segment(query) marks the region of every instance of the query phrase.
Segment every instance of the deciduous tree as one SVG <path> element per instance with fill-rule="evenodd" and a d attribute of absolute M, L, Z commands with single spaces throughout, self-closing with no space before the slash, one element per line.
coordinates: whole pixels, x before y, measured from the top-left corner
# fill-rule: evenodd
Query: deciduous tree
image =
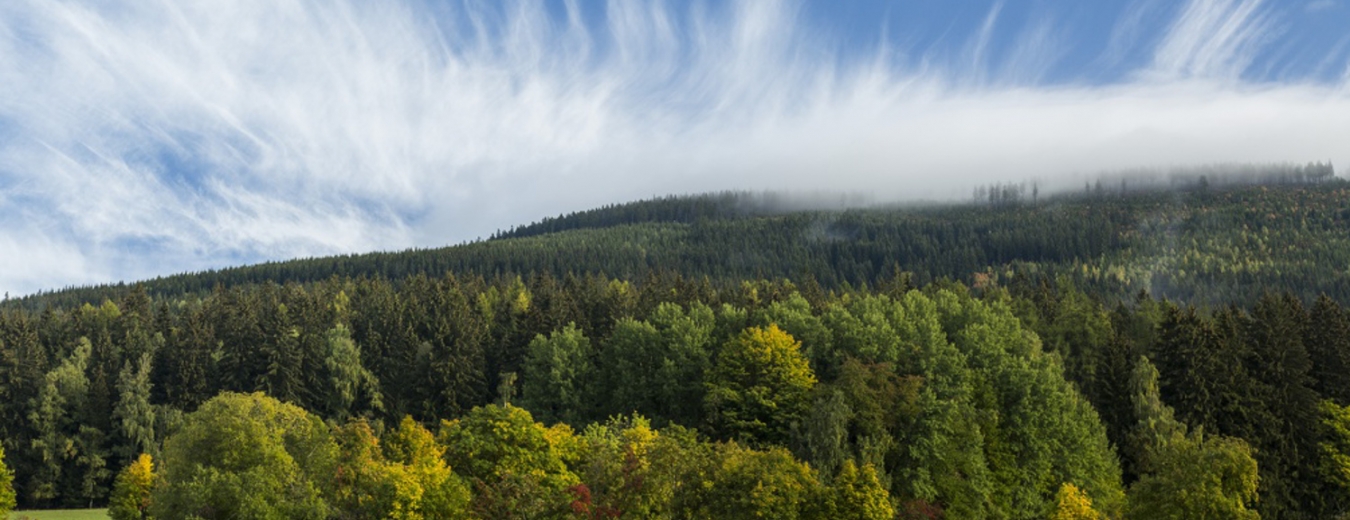
<path fill-rule="evenodd" d="M 119 473 L 115 480 L 109 501 L 108 513 L 112 520 L 141 520 L 149 518 L 147 514 L 150 508 L 153 489 L 156 478 L 154 471 L 152 455 L 142 454 Z"/>
<path fill-rule="evenodd" d="M 196 516 L 207 520 L 241 518 L 325 520 L 332 510 L 321 492 L 331 477 L 337 449 L 327 426 L 317 417 L 296 406 L 282 403 L 261 393 L 248 394 L 224 393 L 208 401 L 187 417 L 182 429 L 166 440 L 161 470 L 165 483 L 153 493 L 151 511 L 157 518 L 184 518 Z"/>
<path fill-rule="evenodd" d="M 707 382 L 708 393 L 705 402 L 709 424 L 713 432 L 725 439 L 736 439 L 756 445 L 763 444 L 783 444 L 789 441 L 789 426 L 804 417 L 810 406 L 810 395 L 816 381 L 798 342 L 775 325 L 765 328 L 753 327 L 747 329 L 722 347 Z"/>

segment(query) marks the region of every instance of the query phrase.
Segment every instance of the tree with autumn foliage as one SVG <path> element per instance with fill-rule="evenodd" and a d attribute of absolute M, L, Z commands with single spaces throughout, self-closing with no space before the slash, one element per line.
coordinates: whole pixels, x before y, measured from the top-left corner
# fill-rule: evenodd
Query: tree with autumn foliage
<path fill-rule="evenodd" d="M 1341 406 L 1327 399 L 1320 404 L 1321 415 L 1320 428 L 1321 473 L 1326 484 L 1329 510 L 1342 515 L 1350 513 L 1350 406 Z"/>
<path fill-rule="evenodd" d="M 383 441 L 377 438 L 365 420 L 358 420 L 336 429 L 334 436 L 339 448 L 331 492 L 335 520 L 348 519 L 380 518 L 402 520 L 447 520 L 468 518 L 469 489 L 450 469 L 442 458 L 443 450 L 435 443 L 432 433 L 406 416 L 396 429 L 387 433 Z"/>
<path fill-rule="evenodd" d="M 7 515 L 16 505 L 16 499 L 15 492 L 13 488 L 13 474 L 6 464 L 4 458 L 5 454 L 2 446 L 0 446 L 0 515 Z"/>
<path fill-rule="evenodd" d="M 828 519 L 847 520 L 888 520 L 895 517 L 895 511 L 890 502 L 887 490 L 881 485 L 874 467 L 870 464 L 865 464 L 860 467 L 851 460 L 846 460 L 819 502 L 820 511 L 816 516 L 822 520 Z"/>
<path fill-rule="evenodd" d="M 142 454 L 116 476 L 110 498 L 108 513 L 112 520 L 139 520 L 150 518 L 147 514 L 151 504 L 151 496 L 156 479 L 152 457 L 147 454 Z"/>
<path fill-rule="evenodd" d="M 1056 494 L 1054 511 L 1050 514 L 1050 520 L 1102 520 L 1104 516 L 1093 508 L 1091 498 L 1072 483 L 1064 483 Z"/>

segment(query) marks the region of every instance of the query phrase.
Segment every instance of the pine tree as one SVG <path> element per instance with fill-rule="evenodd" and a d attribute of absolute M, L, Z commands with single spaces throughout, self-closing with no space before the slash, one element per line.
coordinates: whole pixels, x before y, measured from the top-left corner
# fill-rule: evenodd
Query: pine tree
<path fill-rule="evenodd" d="M 1311 312 L 1307 334 L 1304 340 L 1311 363 L 1312 388 L 1323 397 L 1343 406 L 1350 406 L 1350 319 L 1340 305 L 1324 294 L 1316 301 Z"/>
<path fill-rule="evenodd" d="M 1306 514 L 1320 516 L 1325 497 L 1317 490 L 1321 487 L 1317 472 L 1305 469 L 1314 467 L 1317 450 L 1318 396 L 1309 388 L 1311 361 L 1303 344 L 1308 316 L 1295 298 L 1265 295 L 1253 309 L 1251 321 L 1247 331 L 1247 340 L 1252 353 L 1247 369 L 1261 385 L 1263 402 L 1274 419 L 1258 426 L 1252 437 L 1262 468 L 1262 512 L 1270 517 Z"/>

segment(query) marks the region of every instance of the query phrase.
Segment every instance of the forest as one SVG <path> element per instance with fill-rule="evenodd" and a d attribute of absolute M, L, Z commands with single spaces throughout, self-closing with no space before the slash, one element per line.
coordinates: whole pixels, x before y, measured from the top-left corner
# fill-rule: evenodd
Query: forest
<path fill-rule="evenodd" d="M 0 305 L 0 509 L 108 507 L 112 518 L 577 518 L 1027 519 L 1342 518 L 1350 511 L 1350 311 L 1344 308 L 1350 192 L 1344 182 L 1315 177 L 1289 183 L 1188 185 L 1183 191 L 1088 188 L 1079 194 L 1025 200 L 1015 189 L 976 205 L 803 211 L 743 204 L 729 194 L 617 206 L 449 249 L 291 262 L 36 295 Z"/>
<path fill-rule="evenodd" d="M 1016 278 L 1071 278 L 1078 287 L 1108 302 L 1130 298 L 1142 289 L 1157 297 L 1209 307 L 1254 303 L 1266 292 L 1292 292 L 1308 302 L 1324 293 L 1342 302 L 1350 297 L 1350 241 L 1343 230 L 1350 226 L 1350 183 L 1333 176 L 1330 164 L 1313 164 L 1280 170 L 1206 170 L 1100 179 L 1079 191 L 1051 194 L 1026 184 L 989 186 L 976 190 L 974 202 L 852 206 L 847 196 L 793 197 L 781 194 L 727 193 L 662 198 L 578 212 L 499 232 L 489 239 L 444 248 L 303 259 L 172 276 L 137 283 L 73 288 L 5 300 L 0 307 L 21 307 L 37 312 L 50 305 L 67 308 L 120 300 L 137 284 L 154 297 L 207 296 L 219 285 L 314 283 L 333 277 L 402 279 L 419 273 L 437 277 L 447 272 L 488 278 L 546 272 L 560 278 L 570 273 L 597 273 L 638 283 L 651 272 L 671 272 L 724 284 L 761 278 L 816 282 L 829 290 L 874 285 L 899 270 L 912 273 L 916 285 L 947 279 L 973 284 L 986 278 L 1006 285 Z"/>
<path fill-rule="evenodd" d="M 949 282 L 915 288 L 904 275 L 871 289 L 833 290 L 758 279 L 723 287 L 675 275 L 653 276 L 640 285 L 596 275 L 557 278 L 541 273 L 530 278 L 413 277 L 403 280 L 335 279 L 315 284 L 260 284 L 218 290 L 204 299 L 156 300 L 135 289 L 123 301 L 33 313 L 13 309 L 0 316 L 0 398 L 6 463 L 20 506 L 77 507 L 107 504 L 163 518 L 759 518 L 1332 518 L 1350 506 L 1350 315 L 1329 297 L 1306 307 L 1293 295 L 1266 295 L 1252 307 L 1206 312 L 1143 295 L 1109 308 L 1067 282 L 975 287 Z"/>

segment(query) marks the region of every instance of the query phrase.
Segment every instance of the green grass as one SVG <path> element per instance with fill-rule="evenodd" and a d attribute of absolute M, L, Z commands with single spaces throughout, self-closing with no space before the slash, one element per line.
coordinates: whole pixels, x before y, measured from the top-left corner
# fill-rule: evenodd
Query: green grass
<path fill-rule="evenodd" d="M 87 509 L 83 510 L 40 510 L 16 511 L 10 514 L 8 519 L 13 520 L 21 518 L 28 518 L 34 520 L 105 520 L 109 518 L 106 509 Z"/>

